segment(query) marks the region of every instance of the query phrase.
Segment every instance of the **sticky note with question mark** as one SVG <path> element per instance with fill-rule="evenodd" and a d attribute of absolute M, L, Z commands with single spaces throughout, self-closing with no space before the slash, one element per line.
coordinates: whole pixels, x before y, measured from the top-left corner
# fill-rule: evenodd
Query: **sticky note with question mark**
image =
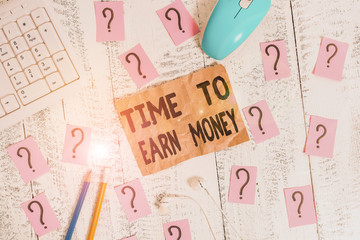
<path fill-rule="evenodd" d="M 154 79 L 159 76 L 155 68 L 143 49 L 140 44 L 138 44 L 128 51 L 124 53 L 119 57 L 122 63 L 126 69 L 137 86 L 139 88 L 148 83 Z"/>
<path fill-rule="evenodd" d="M 151 210 L 141 183 L 139 179 L 134 180 L 122 185 L 117 186 L 114 188 L 118 198 L 124 210 L 128 220 L 130 222 L 148 215 L 151 214 Z"/>
<path fill-rule="evenodd" d="M 32 199 L 25 202 L 21 204 L 21 206 L 30 222 L 36 233 L 40 237 L 60 227 L 60 223 L 51 207 L 47 198 L 43 192 Z"/>
<path fill-rule="evenodd" d="M 157 11 L 159 17 L 166 29 L 174 43 L 177 46 L 195 35 L 201 31 L 185 7 L 181 0 L 176 0 L 176 1 Z"/>
<path fill-rule="evenodd" d="M 298 187 L 288 188 L 284 189 L 285 200 L 288 218 L 289 223 L 289 227 L 294 227 L 304 225 L 314 224 L 317 222 L 315 206 L 314 202 L 312 189 L 310 185 Z"/>
<path fill-rule="evenodd" d="M 25 183 L 27 183 L 35 179 L 49 171 L 50 169 L 38 146 L 33 137 L 30 136 L 24 140 L 12 145 L 7 148 L 8 153 L 14 162 L 16 167 L 20 173 L 21 176 Z"/>
<path fill-rule="evenodd" d="M 191 240 L 191 234 L 190 227 L 188 219 L 182 219 L 184 220 L 180 220 L 172 222 L 165 223 L 164 222 L 163 227 L 165 238 L 167 240 L 175 240 L 179 239 L 184 240 Z"/>
<path fill-rule="evenodd" d="M 253 166 L 232 166 L 231 170 L 230 179 L 230 183 L 228 197 L 228 201 L 232 203 L 253 204 L 255 203 L 256 182 L 257 172 L 257 167 Z"/>
<path fill-rule="evenodd" d="M 115 41 L 120 41 L 125 40 L 124 19 L 123 2 L 119 1 L 113 2 L 94 2 L 95 9 L 96 25 L 96 42 Z"/>
<path fill-rule="evenodd" d="M 318 76 L 336 80 L 341 82 L 342 78 L 342 74 L 348 48 L 348 44 L 343 42 L 338 41 L 324 37 L 322 37 L 318 56 L 313 72 L 313 74 Z"/>
<path fill-rule="evenodd" d="M 280 133 L 275 122 L 273 118 L 270 110 L 265 99 L 259 102 L 247 107 L 242 110 L 248 123 L 252 134 L 256 143 L 260 143 L 266 140 L 275 136 L 279 135 Z"/>
<path fill-rule="evenodd" d="M 66 130 L 66 134 L 64 147 L 63 152 L 63 161 L 77 164 L 86 165 L 88 164 L 87 160 L 88 158 L 88 154 L 91 138 L 91 128 L 86 127 L 82 127 L 71 125 L 67 125 Z"/>
<path fill-rule="evenodd" d="M 121 240 L 137 240 L 136 236 L 131 236 L 131 237 L 120 239 Z"/>
<path fill-rule="evenodd" d="M 265 76 L 265 80 L 267 81 L 284 78 L 291 76 L 288 60 L 285 41 L 283 40 L 277 41 L 260 43 L 260 47 L 262 56 L 263 63 Z"/>
<path fill-rule="evenodd" d="M 336 131 L 337 125 L 337 120 L 325 118 L 317 116 L 311 115 L 310 117 L 308 134 L 304 149 L 305 153 L 310 155 L 323 157 L 332 158 L 333 157 L 333 153 L 335 142 Z"/>

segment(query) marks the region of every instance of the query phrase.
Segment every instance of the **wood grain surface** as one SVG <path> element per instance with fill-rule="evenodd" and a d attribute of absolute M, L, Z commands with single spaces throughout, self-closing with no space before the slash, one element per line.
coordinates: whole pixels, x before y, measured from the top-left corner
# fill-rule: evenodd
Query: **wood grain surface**
<path fill-rule="evenodd" d="M 50 2 L 81 60 L 86 73 L 83 90 L 58 102 L 7 129 L 0 132 L 0 239 L 38 239 L 19 204 L 44 191 L 61 224 L 60 228 L 40 238 L 49 240 L 64 239 L 88 167 L 61 162 L 66 124 L 92 127 L 92 144 L 102 144 L 107 148 L 106 165 L 111 168 L 108 186 L 94 239 L 121 239 L 135 234 L 138 240 L 164 240 L 162 223 L 189 218 L 192 239 L 202 240 L 213 239 L 221 240 L 300 239 L 360 239 L 360 166 L 359 162 L 360 150 L 360 0 L 335 1 L 283 0 L 273 0 L 268 14 L 244 44 L 223 61 L 216 61 L 208 57 L 200 48 L 200 33 L 176 48 L 155 11 L 169 4 L 172 0 L 124 0 L 125 32 L 126 41 L 97 43 L 95 39 L 95 25 L 94 2 L 87 0 L 54 0 Z M 160 76 L 142 88 L 148 88 L 218 63 L 226 67 L 240 109 L 262 100 L 266 99 L 281 134 L 260 144 L 255 144 L 250 132 L 251 141 L 218 152 L 191 159 L 169 169 L 144 177 L 140 173 L 113 104 L 115 98 L 121 98 L 139 91 L 118 58 L 122 53 L 140 43 L 156 68 Z M 6 151 L 6 147 L 22 140 L 28 136 L 34 136 L 51 169 L 48 173 L 28 184 L 24 183 Z M 310 156 L 303 153 L 310 115 L 317 115 L 338 120 L 334 157 L 330 159 Z M 316 77 L 312 72 L 318 53 L 322 36 L 349 43 L 342 82 Z M 318 224 L 289 228 L 283 188 L 309 185 L 313 187 Z M 129 224 L 113 187 L 140 178 L 152 211 L 151 215 Z M 258 166 L 255 205 L 228 203 L 230 170 L 233 165 L 246 166 Z M 265 82 L 259 43 L 285 39 L 291 74 L 289 78 Z M 101 167 L 92 167 L 93 175 L 88 193 L 72 239 L 86 239 L 100 183 Z M 182 0 L 200 28 L 204 27 L 217 0 Z M 195 176 L 202 179 L 202 183 L 215 200 L 215 204 L 203 189 L 192 189 L 187 180 Z M 92 147 L 88 158 L 92 163 L 98 160 Z M 225 219 L 216 205 L 226 214 Z"/>

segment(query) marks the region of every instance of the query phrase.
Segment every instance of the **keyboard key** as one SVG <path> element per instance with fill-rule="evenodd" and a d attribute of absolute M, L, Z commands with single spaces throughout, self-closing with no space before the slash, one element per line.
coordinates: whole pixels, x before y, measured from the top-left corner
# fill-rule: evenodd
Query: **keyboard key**
<path fill-rule="evenodd" d="M 1 63 L 0 64 L 0 98 L 10 93 L 11 93 L 12 88 L 13 88 L 10 80 L 8 75 L 7 74 L 5 69 Z"/>
<path fill-rule="evenodd" d="M 6 112 L 5 114 L 5 111 L 1 105 L 0 106 L 0 118 L 4 116 L 5 116 Z"/>
<path fill-rule="evenodd" d="M 26 77 L 25 76 L 23 72 L 20 72 L 10 77 L 12 83 L 15 89 L 16 90 L 17 90 L 28 85 L 29 84 Z"/>
<path fill-rule="evenodd" d="M 53 56 L 53 59 L 61 74 L 66 84 L 78 79 L 79 77 L 70 59 L 65 51 L 61 51 Z"/>
<path fill-rule="evenodd" d="M 17 20 L 17 23 L 19 27 L 23 34 L 24 33 L 25 33 L 32 29 L 35 29 L 35 27 L 34 23 L 29 15 L 27 15 L 22 17 Z"/>
<path fill-rule="evenodd" d="M 10 11 L 6 11 L 1 13 L 0 14 L 0 21 L 1 21 L 11 16 L 11 15 Z"/>
<path fill-rule="evenodd" d="M 36 63 L 32 54 L 30 51 L 26 51 L 21 53 L 17 56 L 17 58 L 20 63 L 20 64 L 24 70 L 27 67 Z"/>
<path fill-rule="evenodd" d="M 0 46 L 0 60 L 3 62 L 15 56 L 9 44 L 5 44 Z"/>
<path fill-rule="evenodd" d="M 21 11 L 22 11 L 23 7 L 22 9 L 21 5 L 19 5 L 10 10 L 11 14 L 15 14 Z"/>
<path fill-rule="evenodd" d="M 59 38 L 53 26 L 50 22 L 48 22 L 38 27 L 38 29 L 43 40 L 48 48 L 51 55 L 59 51 L 64 49 L 60 39 Z"/>
<path fill-rule="evenodd" d="M 53 91 L 65 85 L 64 84 L 64 83 L 59 73 L 57 72 L 54 73 L 46 77 L 46 80 L 48 84 L 49 85 L 51 90 Z"/>
<path fill-rule="evenodd" d="M 18 94 L 20 99 L 24 106 L 36 100 L 49 93 L 51 91 L 50 90 L 44 79 L 41 79 L 17 91 Z"/>
<path fill-rule="evenodd" d="M 9 40 L 13 39 L 14 38 L 21 35 L 21 32 L 17 24 L 15 23 L 17 22 L 10 22 L 10 23 L 4 26 L 3 28 L 4 32 Z"/>
<path fill-rule="evenodd" d="M 16 55 L 17 54 L 18 54 L 28 49 L 28 46 L 24 38 L 22 37 L 18 37 L 10 41 L 10 44 L 13 49 Z"/>
<path fill-rule="evenodd" d="M 54 72 L 58 70 L 57 69 L 55 65 L 54 64 L 54 63 L 51 58 L 47 58 L 45 59 L 40 61 L 38 64 L 40 68 L 42 73 L 44 76 L 49 75 L 49 74 Z"/>
<path fill-rule="evenodd" d="M 33 65 L 29 67 L 24 70 L 24 71 L 26 75 L 26 76 L 30 83 L 32 83 L 39 79 L 43 77 L 43 76 L 38 66 L 37 65 Z"/>
<path fill-rule="evenodd" d="M 7 43 L 7 39 L 2 29 L 0 29 L 0 45 L 6 43 Z"/>
<path fill-rule="evenodd" d="M 6 113 L 10 113 L 20 108 L 19 104 L 14 94 L 12 94 L 5 97 L 0 100 L 3 107 L 6 112 Z"/>
<path fill-rule="evenodd" d="M 10 76 L 22 70 L 16 58 L 12 58 L 10 59 L 5 62 L 4 63 L 4 67 L 9 76 Z"/>
<path fill-rule="evenodd" d="M 47 57 L 50 57 L 50 55 L 45 45 L 44 44 L 40 44 L 36 46 L 31 49 L 34 56 L 37 62 L 38 61 L 39 61 Z"/>
<path fill-rule="evenodd" d="M 31 47 L 32 47 L 38 44 L 43 42 L 40 36 L 38 31 L 36 30 L 32 30 L 24 34 L 24 36 L 30 48 Z"/>
<path fill-rule="evenodd" d="M 39 8 L 31 12 L 31 15 L 36 25 L 37 26 L 38 26 L 46 22 L 50 21 L 48 16 L 44 8 Z"/>

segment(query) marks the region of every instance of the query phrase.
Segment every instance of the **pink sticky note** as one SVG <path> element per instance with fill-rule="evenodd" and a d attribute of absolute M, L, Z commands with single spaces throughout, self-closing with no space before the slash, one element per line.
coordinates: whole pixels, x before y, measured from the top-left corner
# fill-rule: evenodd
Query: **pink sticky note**
<path fill-rule="evenodd" d="M 33 137 L 29 137 L 24 140 L 17 143 L 7 148 L 8 153 L 14 162 L 16 167 L 20 173 L 23 180 L 26 183 L 33 180 L 42 175 L 50 170 L 50 169 L 45 160 L 38 146 Z"/>
<path fill-rule="evenodd" d="M 123 240 L 136 240 L 138 239 L 134 236 L 131 236 L 131 237 L 120 239 Z"/>
<path fill-rule="evenodd" d="M 129 222 L 131 222 L 137 219 L 151 214 L 151 210 L 145 195 L 143 188 L 139 179 L 135 179 L 135 180 L 119 186 L 115 187 L 115 191 L 124 210 L 126 215 Z"/>
<path fill-rule="evenodd" d="M 277 79 L 285 78 L 290 76 L 290 71 L 287 54 L 285 40 L 280 40 L 278 41 L 260 43 L 260 46 L 264 68 L 265 78 L 266 81 Z"/>
<path fill-rule="evenodd" d="M 289 224 L 289 227 L 294 227 L 303 225 L 307 225 L 316 223 L 317 219 L 316 218 L 316 213 L 314 203 L 312 190 L 310 185 L 305 186 L 289 188 L 285 188 L 284 191 L 286 205 Z"/>
<path fill-rule="evenodd" d="M 124 19 L 123 2 L 95 2 L 96 28 L 96 42 L 115 41 L 120 41 L 125 40 L 124 25 Z"/>
<path fill-rule="evenodd" d="M 327 157 L 329 158 L 333 157 L 333 152 L 334 148 L 336 131 L 337 125 L 337 120 L 324 118 L 322 117 L 310 115 L 310 120 L 307 140 L 306 141 L 304 151 L 306 154 L 323 157 Z"/>
<path fill-rule="evenodd" d="M 43 192 L 32 199 L 21 204 L 21 206 L 35 231 L 38 236 L 41 236 L 54 230 L 60 227 L 60 223 L 57 218 L 49 203 L 47 198 Z"/>
<path fill-rule="evenodd" d="M 159 17 L 176 46 L 180 44 L 200 32 L 200 30 L 195 22 L 185 7 L 181 0 L 176 0 L 176 1 L 157 11 Z"/>
<path fill-rule="evenodd" d="M 63 161 L 73 163 L 85 165 L 87 164 L 88 153 L 91 139 L 91 128 L 75 126 L 73 125 L 67 125 L 66 130 L 66 134 L 64 147 L 63 154 Z"/>
<path fill-rule="evenodd" d="M 348 44 L 343 42 L 338 41 L 323 37 L 321 41 L 320 48 L 318 56 L 317 61 L 314 68 L 313 73 L 318 76 L 332 79 L 340 81 L 342 80 L 342 74 L 344 66 L 346 56 L 348 48 Z"/>
<path fill-rule="evenodd" d="M 235 203 L 250 204 L 254 204 L 255 202 L 256 181 L 257 173 L 257 167 L 253 166 L 232 166 L 230 178 L 229 195 L 228 193 L 229 202 Z"/>
<path fill-rule="evenodd" d="M 140 44 L 138 44 L 131 49 L 120 56 L 120 59 L 126 69 L 137 86 L 139 88 L 146 84 L 154 79 L 159 76 L 155 68 L 143 49 Z"/>
<path fill-rule="evenodd" d="M 270 110 L 265 100 L 262 101 L 247 107 L 242 110 L 248 123 L 253 136 L 256 143 L 259 143 L 264 141 L 275 136 L 279 135 L 280 133 L 270 111 Z"/>
<path fill-rule="evenodd" d="M 191 240 L 191 234 L 190 227 L 188 219 L 183 219 L 185 220 L 182 220 L 166 223 L 163 224 L 163 228 L 166 240 L 175 240 L 179 239 L 184 240 Z"/>

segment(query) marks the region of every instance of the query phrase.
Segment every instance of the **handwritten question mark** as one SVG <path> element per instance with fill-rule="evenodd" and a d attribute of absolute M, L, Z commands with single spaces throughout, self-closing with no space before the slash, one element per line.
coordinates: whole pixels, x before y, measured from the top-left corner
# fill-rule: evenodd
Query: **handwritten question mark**
<path fill-rule="evenodd" d="M 322 130 L 324 130 L 322 135 L 321 136 L 317 138 L 316 143 L 318 144 L 317 147 L 317 148 L 321 147 L 319 145 L 320 139 L 324 137 L 326 135 L 327 131 L 326 127 L 324 125 L 320 124 L 318 126 L 317 124 L 316 131 L 318 132 L 320 128 L 320 127 L 324 129 Z"/>
<path fill-rule="evenodd" d="M 169 21 L 173 20 L 169 17 L 169 12 L 172 11 L 173 11 L 177 14 L 178 22 L 178 27 L 180 31 L 181 29 L 184 34 L 185 30 L 182 29 L 181 24 L 181 18 L 180 14 L 177 9 L 173 8 L 170 8 L 166 11 L 165 16 Z"/>
<path fill-rule="evenodd" d="M 135 57 L 138 63 L 138 72 L 141 77 L 142 75 L 145 80 L 146 76 L 142 74 L 141 69 L 141 61 L 137 54 L 133 53 L 128 53 L 130 54 L 127 54 L 125 58 L 128 63 L 132 62 L 129 60 L 129 56 L 131 56 L 131 55 Z"/>
<path fill-rule="evenodd" d="M 292 195 L 292 198 L 295 203 L 296 200 L 295 195 L 298 194 L 300 194 L 301 198 L 300 203 L 298 207 L 298 210 L 297 211 L 299 215 L 299 218 L 301 218 L 301 212 L 300 210 L 303 203 L 303 193 L 299 191 L 295 191 Z"/>
<path fill-rule="evenodd" d="M 45 224 L 43 220 L 43 208 L 40 202 L 38 201 L 31 201 L 28 205 L 28 210 L 32 213 L 35 211 L 31 208 L 32 204 L 36 203 L 39 206 L 40 210 L 40 222 L 42 225 L 46 225 Z M 44 226 L 45 230 L 47 227 L 48 226 Z"/>
<path fill-rule="evenodd" d="M 169 231 L 170 236 L 173 236 L 173 234 L 171 230 L 172 228 L 176 228 L 177 229 L 179 234 L 178 233 L 178 237 L 177 240 L 180 240 L 182 235 L 181 229 L 177 226 L 173 225 L 168 228 L 168 233 Z"/>
<path fill-rule="evenodd" d="M 71 132 L 72 133 L 72 137 L 75 137 L 75 132 L 77 131 L 81 132 L 81 138 L 79 142 L 75 145 L 72 151 L 73 151 L 74 155 L 71 157 L 76 158 L 75 154 L 76 152 L 77 147 L 83 142 L 84 138 L 84 133 L 82 129 L 78 128 L 74 128 Z"/>
<path fill-rule="evenodd" d="M 259 128 L 262 132 L 262 134 L 266 134 L 265 133 L 263 130 L 262 125 L 261 127 L 262 112 L 260 108 L 256 106 L 254 106 L 250 108 L 248 112 L 249 112 L 249 113 L 252 117 L 254 116 L 252 112 L 253 109 L 257 109 L 258 110 L 260 115 L 258 121 L 258 126 Z"/>
<path fill-rule="evenodd" d="M 330 61 L 336 54 L 338 50 L 337 46 L 333 43 L 331 43 L 326 46 L 326 51 L 329 52 L 329 47 L 332 46 L 336 49 L 335 50 L 333 54 L 328 58 L 327 63 L 328 63 L 327 67 L 329 68 Z"/>
<path fill-rule="evenodd" d="M 131 208 L 133 208 L 135 213 L 138 211 L 136 209 L 134 209 L 134 198 L 135 200 L 136 193 L 134 189 L 130 186 L 126 186 L 124 187 L 123 187 L 121 191 L 122 193 L 122 194 L 126 195 L 125 190 L 127 188 L 131 190 L 132 192 L 132 198 L 130 204 L 131 204 Z"/>
<path fill-rule="evenodd" d="M 108 27 L 108 32 L 111 32 L 110 25 L 114 17 L 114 13 L 112 9 L 110 8 L 104 8 L 102 12 L 104 18 L 107 18 L 106 11 L 110 11 L 111 15 L 109 20 L 108 22 L 107 29 Z"/>
<path fill-rule="evenodd" d="M 24 156 L 20 154 L 20 150 L 25 150 L 27 152 L 28 160 L 28 165 L 30 168 L 31 169 L 32 169 L 31 160 L 31 154 L 28 148 L 24 147 L 20 147 L 17 151 L 17 155 L 21 158 Z M 32 171 L 35 172 L 34 168 Z"/>
<path fill-rule="evenodd" d="M 273 44 L 268 45 L 265 49 L 265 53 L 267 54 L 268 57 L 270 55 L 268 51 L 269 48 L 272 47 L 276 49 L 277 55 L 276 60 L 274 64 L 274 70 L 277 71 L 277 64 L 279 60 L 280 56 L 280 52 L 277 46 Z M 275 72 L 276 75 L 278 75 L 278 72 Z"/>
<path fill-rule="evenodd" d="M 240 190 L 240 199 L 242 199 L 242 196 L 243 190 L 248 183 L 249 181 L 250 176 L 248 171 L 244 168 L 241 168 L 236 171 L 236 175 L 237 179 L 240 179 L 239 174 L 240 171 L 245 171 L 247 176 L 247 178 L 245 182 L 242 186 Z"/>

